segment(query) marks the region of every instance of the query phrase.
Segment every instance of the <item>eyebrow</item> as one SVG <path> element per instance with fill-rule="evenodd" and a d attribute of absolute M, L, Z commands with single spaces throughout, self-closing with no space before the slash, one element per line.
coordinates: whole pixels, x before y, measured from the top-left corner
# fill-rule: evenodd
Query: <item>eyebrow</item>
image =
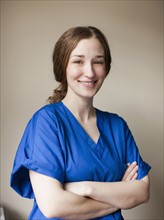
<path fill-rule="evenodd" d="M 84 57 L 86 56 L 83 55 L 74 55 L 71 57 L 81 57 L 79 58 Z"/>
<path fill-rule="evenodd" d="M 84 58 L 86 56 L 82 55 L 74 55 L 71 57 L 77 57 Z M 95 58 L 105 58 L 105 56 L 103 55 L 99 55 L 95 56 Z"/>

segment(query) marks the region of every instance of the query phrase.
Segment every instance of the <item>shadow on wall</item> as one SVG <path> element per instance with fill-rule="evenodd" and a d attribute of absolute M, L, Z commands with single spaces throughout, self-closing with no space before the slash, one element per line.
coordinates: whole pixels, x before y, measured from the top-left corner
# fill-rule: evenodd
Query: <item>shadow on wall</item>
<path fill-rule="evenodd" d="M 22 216 L 20 215 L 19 210 L 17 211 L 13 210 L 12 208 L 4 207 L 5 220 L 27 220 Z"/>
<path fill-rule="evenodd" d="M 162 216 L 161 220 L 164 219 L 163 212 L 163 202 L 164 204 L 163 197 L 161 195 L 163 192 L 163 188 L 161 178 L 159 178 L 155 173 L 153 174 L 154 175 L 150 174 L 151 181 L 150 198 L 150 202 L 153 206 L 153 210 L 159 210 L 159 220 L 160 220 L 160 216 Z M 152 201 L 154 200 L 155 202 Z"/>

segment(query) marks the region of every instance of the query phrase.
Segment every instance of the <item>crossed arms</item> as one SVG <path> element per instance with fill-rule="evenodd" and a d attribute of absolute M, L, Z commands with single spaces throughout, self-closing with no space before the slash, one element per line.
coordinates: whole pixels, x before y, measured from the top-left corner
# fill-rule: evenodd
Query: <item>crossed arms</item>
<path fill-rule="evenodd" d="M 110 214 L 120 209 L 129 209 L 134 207 L 140 204 L 148 201 L 149 197 L 149 177 L 147 176 L 140 180 L 136 180 L 138 167 L 135 161 L 129 165 L 122 179 L 122 181 L 118 182 L 97 182 L 87 181 L 67 183 L 63 185 L 57 180 L 30 170 L 29 173 L 31 182 L 36 199 L 39 207 L 43 214 L 48 218 L 76 219 L 90 219 Z"/>

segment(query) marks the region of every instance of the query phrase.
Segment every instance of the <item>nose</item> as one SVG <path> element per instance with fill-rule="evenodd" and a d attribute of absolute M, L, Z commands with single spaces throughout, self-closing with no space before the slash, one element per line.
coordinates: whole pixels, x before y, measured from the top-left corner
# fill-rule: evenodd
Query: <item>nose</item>
<path fill-rule="evenodd" d="M 95 75 L 94 70 L 92 64 L 93 63 L 86 63 L 84 67 L 84 71 L 83 69 L 84 73 L 84 75 L 89 78 L 95 77 L 93 76 Z"/>

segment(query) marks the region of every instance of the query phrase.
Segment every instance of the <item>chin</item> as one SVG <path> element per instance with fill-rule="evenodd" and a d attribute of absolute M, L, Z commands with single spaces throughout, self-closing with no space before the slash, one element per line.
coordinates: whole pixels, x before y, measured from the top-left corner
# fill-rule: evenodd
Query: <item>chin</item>
<path fill-rule="evenodd" d="M 97 92 L 93 93 L 87 94 L 79 94 L 79 96 L 89 99 L 93 99 Z"/>

